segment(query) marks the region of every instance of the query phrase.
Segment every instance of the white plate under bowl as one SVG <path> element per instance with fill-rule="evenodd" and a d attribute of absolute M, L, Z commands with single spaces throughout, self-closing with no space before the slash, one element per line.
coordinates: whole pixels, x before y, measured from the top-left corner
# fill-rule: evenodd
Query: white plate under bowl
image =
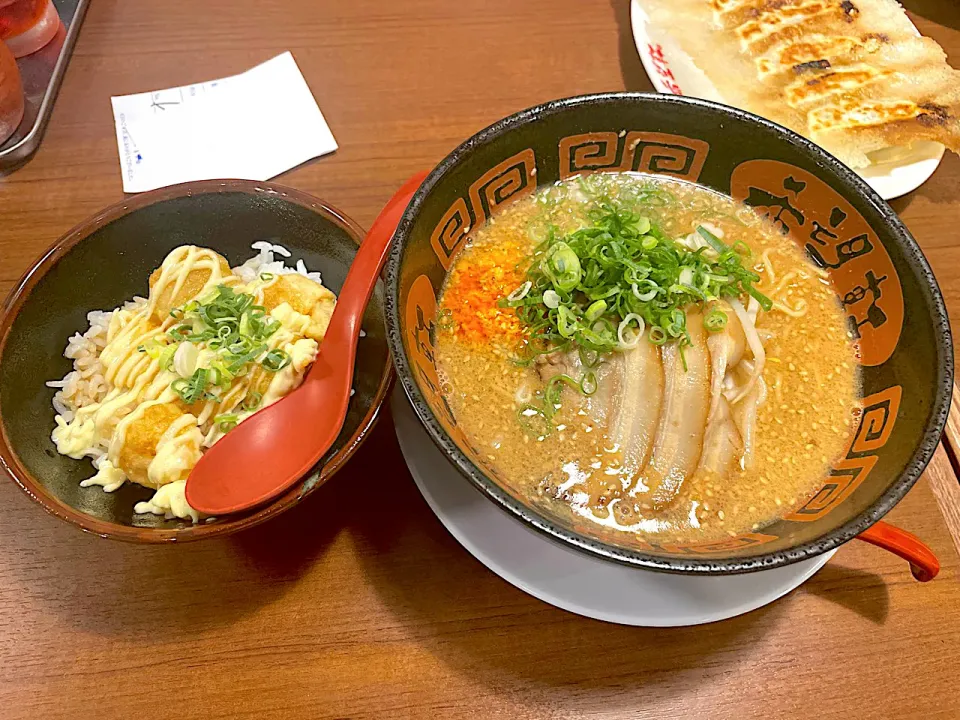
<path fill-rule="evenodd" d="M 398 383 L 391 404 L 399 443 L 413 478 L 429 506 L 449 532 L 480 562 L 511 584 L 544 602 L 583 616 L 626 625 L 656 627 L 686 626 L 716 621 L 743 614 L 774 601 L 805 582 L 829 560 L 834 551 L 784 567 L 740 575 L 707 577 L 678 575 L 635 568 L 600 559 L 572 550 L 526 527 L 482 495 L 458 471 L 430 439 Z"/>
<path fill-rule="evenodd" d="M 641 61 L 655 89 L 661 93 L 686 95 L 721 102 L 725 102 L 713 84 L 669 34 L 651 26 L 641 0 L 631 0 L 631 22 L 634 39 Z M 917 142 L 896 161 L 878 163 L 854 170 L 883 198 L 889 200 L 909 193 L 928 180 L 941 162 L 945 149 L 942 144 L 934 142 Z"/>

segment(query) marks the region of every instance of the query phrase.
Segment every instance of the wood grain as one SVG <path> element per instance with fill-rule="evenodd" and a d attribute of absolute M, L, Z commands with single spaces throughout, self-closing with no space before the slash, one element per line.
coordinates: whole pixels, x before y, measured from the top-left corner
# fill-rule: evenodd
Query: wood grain
<path fill-rule="evenodd" d="M 955 384 L 952 393 L 952 400 L 946 429 L 944 435 L 944 441 L 947 452 L 956 472 L 958 469 L 958 458 L 960 458 L 960 390 Z"/>
<path fill-rule="evenodd" d="M 957 481 L 956 467 L 953 461 L 955 456 L 942 444 L 938 447 L 934 460 L 926 470 L 926 476 L 937 501 L 940 511 L 953 538 L 957 551 L 960 552 L 960 485 Z"/>
<path fill-rule="evenodd" d="M 887 518 L 929 542 L 944 564 L 939 579 L 924 586 L 913 581 L 904 562 L 862 543 L 849 543 L 812 581 L 770 607 L 708 627 L 665 630 L 626 628 L 582 619 L 536 601 L 490 573 L 455 543 L 429 511 L 406 471 L 387 416 L 342 475 L 283 518 L 235 537 L 180 547 L 135 547 L 88 537 L 41 512 L 10 483 L 0 481 L 0 717 L 6 719 L 301 718 L 824 718 L 960 718 L 955 674 L 960 662 L 960 616 L 956 611 L 960 558 L 937 503 L 956 508 L 949 481 L 957 482 L 942 451 L 924 478 Z M 593 91 L 650 88 L 631 42 L 626 0 L 407 0 L 403 3 L 352 0 L 261 2 L 250 0 L 97 0 L 91 7 L 45 141 L 32 163 L 0 181 L 0 292 L 5 293 L 39 253 L 78 221 L 123 196 L 108 97 L 229 75 L 291 49 L 341 145 L 337 153 L 294 170 L 278 180 L 321 196 L 366 225 L 408 174 L 433 165 L 468 135 L 512 111 L 552 98 Z M 951 155 L 923 188 L 894 204 L 932 262 L 954 317 L 960 317 L 959 160 Z M 938 40 L 960 66 L 960 28 L 953 0 L 909 2 L 920 29 Z"/>

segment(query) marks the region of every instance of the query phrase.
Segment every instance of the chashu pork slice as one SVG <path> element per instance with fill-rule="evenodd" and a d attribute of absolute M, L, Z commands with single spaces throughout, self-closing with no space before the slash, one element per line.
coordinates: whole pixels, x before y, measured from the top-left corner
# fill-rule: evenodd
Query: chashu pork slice
<path fill-rule="evenodd" d="M 652 489 L 655 506 L 664 507 L 676 498 L 684 481 L 696 470 L 701 455 L 710 403 L 710 362 L 702 316 L 697 313 L 689 313 L 686 324 L 691 344 L 681 348 L 678 342 L 669 343 L 662 348 L 664 379 L 664 392 L 659 424 L 651 458 L 642 474 L 645 484 Z"/>

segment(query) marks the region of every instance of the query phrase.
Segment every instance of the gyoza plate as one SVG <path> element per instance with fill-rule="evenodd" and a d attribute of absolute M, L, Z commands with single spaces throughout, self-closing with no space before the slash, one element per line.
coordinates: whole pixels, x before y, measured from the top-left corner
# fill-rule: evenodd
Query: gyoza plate
<path fill-rule="evenodd" d="M 671 36 L 650 25 L 648 16 L 639 0 L 631 0 L 631 24 L 635 43 L 643 65 L 655 89 L 660 93 L 687 95 L 724 103 L 717 89 Z M 895 161 L 879 163 L 854 170 L 885 199 L 889 200 L 911 192 L 929 179 L 940 163 L 945 149 L 942 144 L 934 142 L 917 142 L 906 156 Z"/>

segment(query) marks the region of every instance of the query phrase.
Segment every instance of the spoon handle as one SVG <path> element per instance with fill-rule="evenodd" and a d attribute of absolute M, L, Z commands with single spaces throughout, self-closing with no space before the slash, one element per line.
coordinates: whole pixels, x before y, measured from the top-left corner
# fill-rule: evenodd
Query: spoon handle
<path fill-rule="evenodd" d="M 358 339 L 363 313 L 379 277 L 389 251 L 394 233 L 406 208 L 428 173 L 422 172 L 413 176 L 397 191 L 380 212 L 363 241 L 349 269 L 339 295 L 326 337 L 321 345 L 321 353 L 323 347 L 341 348 L 355 345 Z"/>
<path fill-rule="evenodd" d="M 404 211 L 426 176 L 422 172 L 408 180 L 387 203 L 363 241 L 348 271 L 318 355 L 301 387 L 275 403 L 258 411 L 205 452 L 188 477 L 185 491 L 188 504 L 205 514 L 214 516 L 253 508 L 287 489 L 306 473 L 335 442 L 347 415 L 361 319 L 386 258 L 394 234 Z"/>
<path fill-rule="evenodd" d="M 937 558 L 929 547 L 913 534 L 891 525 L 883 521 L 878 521 L 869 528 L 857 536 L 856 538 L 887 550 L 901 557 L 909 562 L 912 574 L 917 581 L 924 582 L 929 581 L 936 577 L 940 569 L 940 564 Z"/>

